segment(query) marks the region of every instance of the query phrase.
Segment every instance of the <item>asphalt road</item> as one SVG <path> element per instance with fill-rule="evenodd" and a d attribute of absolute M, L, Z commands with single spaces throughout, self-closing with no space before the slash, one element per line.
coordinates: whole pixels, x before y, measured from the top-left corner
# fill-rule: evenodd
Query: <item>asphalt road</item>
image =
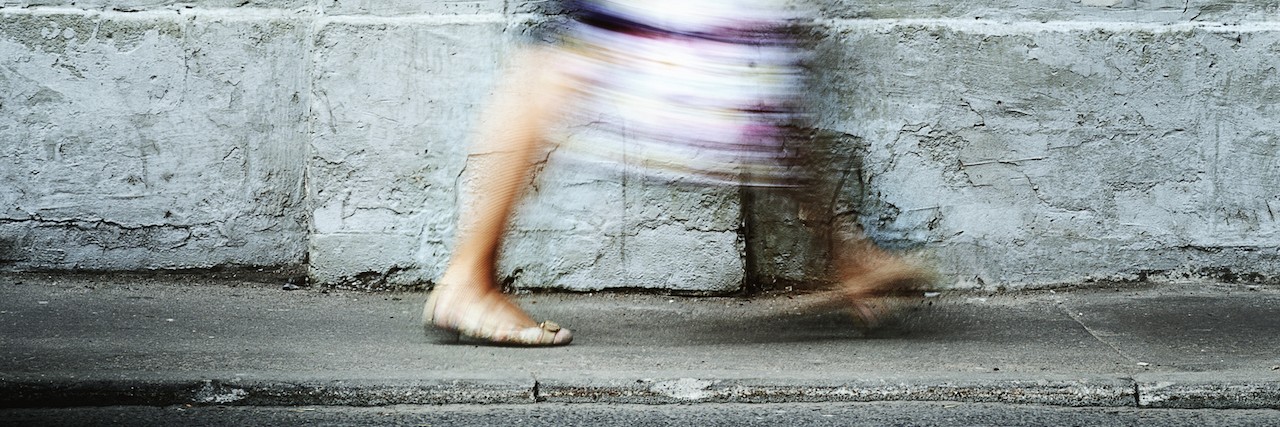
<path fill-rule="evenodd" d="M 1280 426 L 1280 410 L 1198 410 L 1083 407 L 1079 408 L 1027 405 L 931 402 L 882 402 L 868 403 L 634 405 L 618 404 L 542 404 L 355 407 L 155 407 L 130 406 L 0 410 L 0 425 L 141 425 L 185 426 L 308 425 L 375 426 L 392 425 L 423 426 L 482 426 L 505 425 L 536 426 L 625 426 L 674 425 L 723 426 L 1001 426 L 1080 425 L 1103 426 Z"/>

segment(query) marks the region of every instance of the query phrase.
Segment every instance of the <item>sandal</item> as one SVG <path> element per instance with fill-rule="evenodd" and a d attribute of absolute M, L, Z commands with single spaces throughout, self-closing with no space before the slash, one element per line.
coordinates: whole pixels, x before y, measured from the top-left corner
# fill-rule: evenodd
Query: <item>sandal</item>
<path fill-rule="evenodd" d="M 569 344 L 572 340 L 571 332 L 550 321 L 545 321 L 536 326 L 528 327 L 519 327 L 508 324 L 500 324 L 487 314 L 509 303 L 502 298 L 501 294 L 494 295 L 486 294 L 480 302 L 471 304 L 458 311 L 454 315 L 440 318 L 436 316 L 439 294 L 438 290 L 433 292 L 424 305 L 423 324 L 428 333 L 434 330 L 450 333 L 456 342 L 462 336 L 498 345 L 525 346 L 556 346 Z"/>

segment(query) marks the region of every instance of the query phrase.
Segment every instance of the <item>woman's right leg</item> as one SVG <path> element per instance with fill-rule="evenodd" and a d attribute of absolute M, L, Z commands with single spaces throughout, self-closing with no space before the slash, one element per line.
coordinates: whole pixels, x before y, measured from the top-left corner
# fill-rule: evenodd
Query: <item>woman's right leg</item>
<path fill-rule="evenodd" d="M 547 130 L 559 117 L 566 105 L 571 88 L 569 80 L 556 65 L 558 52 L 548 48 L 537 48 L 518 55 L 503 80 L 492 103 L 485 112 L 468 160 L 468 172 L 474 177 L 469 193 L 469 203 L 460 209 L 458 239 L 445 271 L 438 281 L 424 309 L 424 321 L 426 325 L 497 343 L 517 345 L 558 345 L 570 343 L 571 335 L 569 331 L 549 322 L 537 323 L 501 292 L 496 277 L 496 265 L 503 236 L 516 204 L 529 184 L 534 157 L 544 149 Z"/>

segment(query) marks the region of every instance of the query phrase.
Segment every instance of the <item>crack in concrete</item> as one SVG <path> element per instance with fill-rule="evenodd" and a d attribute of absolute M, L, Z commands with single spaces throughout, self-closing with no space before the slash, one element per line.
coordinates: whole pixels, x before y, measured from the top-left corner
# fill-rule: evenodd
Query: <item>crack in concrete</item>
<path fill-rule="evenodd" d="M 1063 310 L 1065 314 L 1078 324 L 1092 337 L 1099 342 L 1105 345 L 1118 355 L 1127 360 L 1132 364 L 1140 361 L 1128 355 L 1118 347 L 1103 338 L 1091 328 L 1082 321 L 1078 314 L 1071 309 L 1065 302 L 1059 302 L 1058 306 Z"/>
<path fill-rule="evenodd" d="M 165 224 L 144 224 L 130 225 L 101 218 L 87 219 L 66 218 L 62 219 L 49 219 L 33 215 L 28 218 L 0 218 L 0 224 L 17 224 L 34 222 L 44 225 L 68 227 L 83 229 L 94 229 L 101 225 L 109 226 L 124 230 L 166 229 L 185 230 L 189 231 L 193 228 L 203 225 L 208 226 L 213 224 L 195 224 L 187 225 Z"/>

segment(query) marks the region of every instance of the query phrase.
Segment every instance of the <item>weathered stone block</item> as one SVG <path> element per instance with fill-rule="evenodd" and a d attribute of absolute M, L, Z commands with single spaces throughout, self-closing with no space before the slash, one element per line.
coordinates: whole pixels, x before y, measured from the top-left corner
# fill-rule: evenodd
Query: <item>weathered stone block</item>
<path fill-rule="evenodd" d="M 1269 276 L 1280 275 L 1280 226 L 1273 214 L 1280 203 L 1275 168 L 1280 161 L 1280 140 L 1274 125 L 1280 99 L 1280 32 L 1266 25 L 1245 27 L 1100 25 L 1088 28 L 1047 24 L 983 24 L 869 22 L 837 27 L 821 48 L 819 85 L 827 89 L 825 128 L 866 139 L 860 219 L 876 239 L 890 246 L 928 249 L 940 268 L 965 284 L 1038 284 L 1139 277 L 1150 271 L 1196 271 L 1223 266 Z"/>
<path fill-rule="evenodd" d="M 471 24 L 437 24 L 420 21 L 366 25 L 338 20 L 324 23 L 315 36 L 315 71 L 312 89 L 312 125 L 314 134 L 308 166 L 316 237 L 336 241 L 347 238 L 351 242 L 312 246 L 311 275 L 336 281 L 370 271 L 387 271 L 393 268 L 417 268 L 411 261 L 420 250 L 433 255 L 424 261 L 422 278 L 430 277 L 439 271 L 437 255 L 445 253 L 456 222 L 457 188 L 465 162 L 467 136 L 504 51 L 501 36 L 502 22 Z M 371 234 L 399 242 L 410 237 L 423 239 L 399 248 L 383 248 Z M 335 258 L 319 253 L 334 245 L 349 248 L 343 257 Z M 409 285 L 418 281 L 417 277 L 394 285 Z M 394 251 L 398 256 L 374 257 Z M 318 257 L 332 262 L 313 262 Z"/>
<path fill-rule="evenodd" d="M 44 7 L 68 7 L 89 10 L 101 10 L 130 12 L 150 10 L 181 9 L 185 10 L 194 9 L 198 11 L 210 9 L 299 9 L 314 5 L 314 0 L 199 0 L 183 1 L 161 0 L 5 0 L 0 2 L 0 8 L 10 7 L 19 8 Z"/>
<path fill-rule="evenodd" d="M 298 55 L 307 32 L 294 21 L 152 16 L 133 18 L 94 15 L 0 12 L 0 56 L 7 58 L 0 74 L 0 154 L 6 160 L 0 178 L 0 222 L 5 225 L 0 241 L 9 241 L 6 267 L 50 269 L 134 269 L 296 264 L 303 260 L 307 229 L 302 190 L 303 167 L 297 160 L 305 148 L 305 61 Z"/>

